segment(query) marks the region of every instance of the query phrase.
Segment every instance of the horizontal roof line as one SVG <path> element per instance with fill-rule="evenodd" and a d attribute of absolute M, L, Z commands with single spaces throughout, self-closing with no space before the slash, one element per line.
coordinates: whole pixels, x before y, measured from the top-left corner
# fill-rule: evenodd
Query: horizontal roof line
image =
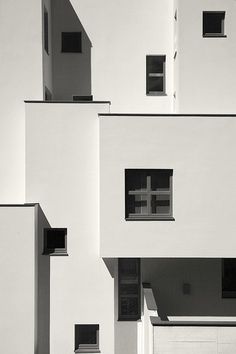
<path fill-rule="evenodd" d="M 186 326 L 199 327 L 236 327 L 236 322 L 234 321 L 187 321 L 167 321 L 165 320 L 163 321 L 158 317 L 151 316 L 150 318 L 153 326 L 165 326 L 169 327 L 170 326 L 175 327 L 179 326 L 183 326 L 188 327 Z"/>
<path fill-rule="evenodd" d="M 146 113 L 148 114 L 142 113 L 100 113 L 97 115 L 102 116 L 119 116 L 142 117 L 236 117 L 236 114 L 154 114 Z"/>
<path fill-rule="evenodd" d="M 40 203 L 27 203 L 23 204 L 0 204 L 0 207 L 30 207 L 38 205 Z"/>
<path fill-rule="evenodd" d="M 26 100 L 23 102 L 28 103 L 41 103 L 52 104 L 56 103 L 61 104 L 111 104 L 111 102 L 109 101 L 54 101 L 36 100 Z"/>

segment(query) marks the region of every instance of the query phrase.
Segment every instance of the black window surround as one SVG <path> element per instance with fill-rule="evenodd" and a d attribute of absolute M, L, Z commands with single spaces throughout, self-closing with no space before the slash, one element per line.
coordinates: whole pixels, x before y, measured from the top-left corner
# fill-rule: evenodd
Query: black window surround
<path fill-rule="evenodd" d="M 67 229 L 65 228 L 44 228 L 44 240 L 43 253 L 44 255 L 57 256 L 67 256 Z"/>
<path fill-rule="evenodd" d="M 146 95 L 149 96 L 161 96 L 166 95 L 166 69 L 165 71 L 166 63 L 166 56 L 164 55 L 147 55 L 146 58 Z"/>
<path fill-rule="evenodd" d="M 62 32 L 61 35 L 61 52 L 64 53 L 82 53 L 82 33 L 80 32 Z"/>
<path fill-rule="evenodd" d="M 236 297 L 236 259 L 234 258 L 225 258 L 227 259 L 222 259 L 222 298 L 231 298 L 235 299 Z"/>
<path fill-rule="evenodd" d="M 224 32 L 225 30 L 225 11 L 203 11 L 203 37 L 214 37 L 212 38 L 223 37 L 223 38 L 227 37 Z"/>
<path fill-rule="evenodd" d="M 172 185 L 173 169 L 125 169 L 125 216 L 126 220 L 136 221 L 139 220 L 153 220 L 174 221 L 172 210 L 173 190 Z"/>
<path fill-rule="evenodd" d="M 98 353 L 100 352 L 99 347 L 99 325 L 97 324 L 76 324 L 75 327 L 75 348 L 74 352 L 77 353 Z"/>
<path fill-rule="evenodd" d="M 118 261 L 118 321 L 138 321 L 141 317 L 141 292 L 140 269 L 140 258 L 119 258 Z"/>

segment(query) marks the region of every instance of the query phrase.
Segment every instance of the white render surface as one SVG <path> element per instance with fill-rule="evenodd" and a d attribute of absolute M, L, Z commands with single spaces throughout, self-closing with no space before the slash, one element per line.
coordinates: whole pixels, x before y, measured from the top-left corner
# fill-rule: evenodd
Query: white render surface
<path fill-rule="evenodd" d="M 236 224 L 234 202 L 236 198 L 235 181 L 236 177 L 235 154 L 236 144 L 235 140 L 236 124 L 236 117 L 192 117 L 100 116 L 100 226 L 101 256 L 107 257 L 234 257 L 236 244 L 235 234 Z M 125 221 L 125 191 L 124 170 L 129 168 L 173 169 L 173 215 L 176 221 Z"/>
<path fill-rule="evenodd" d="M 6 207 L 0 206 L 0 231 L 1 237 L 0 260 L 0 275 L 1 281 L 0 304 L 0 331 L 1 335 L 0 348 L 0 352 L 6 354 L 12 354 L 16 353 L 23 354 L 31 354 L 35 352 L 36 344 L 36 329 L 35 325 L 37 319 L 35 310 L 36 301 L 35 274 L 35 207 L 16 207 Z"/>
<path fill-rule="evenodd" d="M 1 63 L 0 70 L 1 103 L 0 108 L 1 125 L 0 134 L 0 173 L 1 177 L 0 190 L 0 203 L 24 203 L 24 175 L 25 169 L 24 142 L 25 138 L 24 131 L 24 99 L 42 99 L 42 24 L 41 1 L 34 1 L 30 0 L 16 1 L 9 0 L 0 2 L 0 38 L 1 48 L 0 59 Z"/>
<path fill-rule="evenodd" d="M 236 349 L 236 344 L 235 340 L 236 332 L 236 328 L 230 327 L 184 327 L 162 327 L 154 326 L 154 354 L 189 354 L 190 352 L 194 354 L 233 354 Z"/>
<path fill-rule="evenodd" d="M 137 3 L 136 1 L 116 0 L 70 0 L 87 33 L 92 43 L 92 92 L 95 100 L 104 100 L 104 98 L 112 101 L 112 112 L 172 112 L 173 106 L 173 35 L 174 23 L 173 0 L 150 0 L 148 1 L 142 0 Z M 167 96 L 146 96 L 146 55 L 166 55 Z"/>
<path fill-rule="evenodd" d="M 100 324 L 100 349 L 103 354 L 110 354 L 114 352 L 114 282 L 103 260 L 99 258 L 98 197 L 99 176 L 98 172 L 99 162 L 98 130 L 99 126 L 97 112 L 108 112 L 109 104 L 63 104 L 38 103 L 34 104 L 26 104 L 26 190 L 27 200 L 37 200 L 40 204 L 47 217 L 51 227 L 67 227 L 67 257 L 50 257 L 50 295 L 51 299 L 50 310 L 50 354 L 74 354 L 74 324 Z"/>
<path fill-rule="evenodd" d="M 176 0 L 177 18 L 176 28 L 177 34 L 177 62 L 175 67 L 178 77 L 176 85 L 176 112 L 181 113 L 223 113 L 235 113 L 236 109 L 235 92 L 236 88 L 235 61 L 236 49 L 235 45 L 236 39 L 236 2 L 233 0 Z M 203 38 L 202 33 L 202 15 L 203 11 L 225 11 L 225 35 L 228 37 L 220 38 Z"/>

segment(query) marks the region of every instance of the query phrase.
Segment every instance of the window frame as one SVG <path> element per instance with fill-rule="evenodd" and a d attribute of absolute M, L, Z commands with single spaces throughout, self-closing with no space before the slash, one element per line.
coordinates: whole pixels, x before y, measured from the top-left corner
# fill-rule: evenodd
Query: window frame
<path fill-rule="evenodd" d="M 80 31 L 62 31 L 61 34 L 61 53 L 70 54 L 81 54 L 82 52 L 82 32 Z M 63 46 L 63 44 L 66 39 L 65 40 L 65 35 L 70 35 L 75 34 L 79 34 L 80 38 L 80 48 L 78 49 L 69 50 L 65 50 L 65 46 Z"/>
<path fill-rule="evenodd" d="M 173 212 L 173 169 L 125 169 L 125 219 L 128 221 L 144 221 L 148 220 L 153 221 L 157 220 L 162 221 L 174 221 Z M 147 195 L 147 204 L 148 214 L 142 214 L 128 213 L 128 195 Z M 147 190 L 142 191 L 138 190 L 137 191 L 133 190 L 130 191 L 128 188 L 129 187 L 127 181 L 128 175 L 130 171 L 134 172 L 146 172 L 147 182 Z M 170 209 L 168 214 L 157 214 L 151 213 L 151 199 L 152 195 L 169 195 L 170 206 L 169 204 Z M 152 173 L 155 171 L 158 175 L 158 173 L 169 173 L 169 191 L 151 191 L 151 177 L 147 175 Z"/>
<path fill-rule="evenodd" d="M 146 95 L 149 96 L 166 96 L 166 55 L 146 55 Z M 159 58 L 163 58 L 163 63 L 162 61 L 163 67 L 163 71 L 162 73 L 152 72 L 149 71 L 149 67 L 148 58 L 155 58 L 153 57 Z M 153 77 L 162 77 L 163 79 L 163 90 L 161 91 L 150 91 L 149 88 L 149 79 Z"/>
<path fill-rule="evenodd" d="M 99 324 L 75 324 L 75 346 L 74 352 L 77 353 L 100 353 L 99 344 Z M 79 327 L 88 327 L 91 326 L 96 327 L 96 344 L 89 344 L 83 343 L 79 344 L 79 346 L 77 349 L 76 347 L 79 340 L 79 338 L 76 338 L 77 334 L 79 337 Z M 76 331 L 76 327 L 78 328 Z"/>
<path fill-rule="evenodd" d="M 225 19 L 226 11 L 203 11 L 202 16 L 202 34 L 203 38 L 224 38 L 228 37 L 225 35 Z M 222 14 L 221 25 L 221 32 L 217 33 L 213 32 L 205 32 L 205 26 L 204 22 L 206 21 L 205 16 L 208 14 Z"/>
<path fill-rule="evenodd" d="M 68 256 L 67 251 L 67 228 L 44 228 L 43 231 L 43 255 L 58 256 Z M 50 231 L 56 230 L 57 231 L 62 231 L 64 232 L 65 242 L 65 247 L 57 248 L 51 248 L 47 247 L 47 233 L 50 229 Z"/>

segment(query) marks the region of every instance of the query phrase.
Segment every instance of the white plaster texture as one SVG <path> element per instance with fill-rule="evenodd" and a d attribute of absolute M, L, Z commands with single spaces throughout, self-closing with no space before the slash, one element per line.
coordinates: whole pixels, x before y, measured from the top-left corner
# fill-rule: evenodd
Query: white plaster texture
<path fill-rule="evenodd" d="M 109 104 L 45 104 L 26 104 L 26 170 L 27 200 L 37 200 L 47 216 L 49 222 L 52 227 L 67 227 L 67 235 L 68 257 L 51 257 L 51 268 L 50 294 L 51 298 L 50 317 L 50 354 L 57 354 L 74 353 L 74 324 L 100 324 L 100 348 L 102 353 L 109 354 L 114 352 L 114 282 L 102 259 L 99 258 L 99 215 L 98 210 L 99 200 L 99 159 L 98 131 L 99 127 L 98 112 L 108 112 Z"/>
<path fill-rule="evenodd" d="M 100 226 L 101 256 L 107 257 L 234 257 L 236 244 L 235 236 L 236 226 L 234 202 L 236 198 L 235 184 L 236 170 L 234 159 L 236 145 L 235 140 L 236 122 L 235 117 L 170 117 L 100 116 Z M 125 221 L 125 169 L 131 168 L 173 169 L 173 216 L 176 221 Z"/>

